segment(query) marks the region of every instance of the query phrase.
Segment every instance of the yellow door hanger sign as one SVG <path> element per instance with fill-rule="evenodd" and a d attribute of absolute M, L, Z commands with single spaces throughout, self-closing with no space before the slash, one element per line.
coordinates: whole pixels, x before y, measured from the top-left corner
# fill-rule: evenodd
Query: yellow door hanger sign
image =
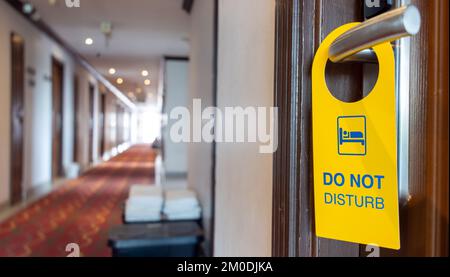
<path fill-rule="evenodd" d="M 400 249 L 397 174 L 397 140 L 395 86 L 395 64 L 392 46 L 388 42 L 374 47 L 379 62 L 379 73 L 377 82 L 369 95 L 357 102 L 351 103 L 343 102 L 334 97 L 327 87 L 325 73 L 329 48 L 336 38 L 359 23 L 350 23 L 336 29 L 325 39 L 318 50 L 314 60 L 312 73 L 313 141 L 315 222 L 317 236 L 351 242 L 374 245 L 394 249 Z"/>

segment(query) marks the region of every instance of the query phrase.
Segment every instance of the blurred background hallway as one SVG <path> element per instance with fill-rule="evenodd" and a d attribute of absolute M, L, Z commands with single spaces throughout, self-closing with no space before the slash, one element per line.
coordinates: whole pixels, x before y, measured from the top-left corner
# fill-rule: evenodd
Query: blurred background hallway
<path fill-rule="evenodd" d="M 143 224 L 151 222 L 175 229 L 192 230 L 202 255 L 258 255 L 267 256 L 271 255 L 272 173 L 272 155 L 259 153 L 257 143 L 246 143 L 217 145 L 206 142 L 178 143 L 171 140 L 170 131 L 178 119 L 169 116 L 177 106 L 192 111 L 193 99 L 201 99 L 203 107 L 254 106 L 273 107 L 275 2 L 267 1 L 170 0 L 81 0 L 79 7 L 64 0 L 0 0 L 0 256 L 67 256 L 66 245 L 78 242 L 82 256 L 114 256 L 106 242 L 115 226 L 132 233 L 137 224 L 121 221 L 121 215 L 131 210 L 132 217 L 148 216 Z M 158 212 L 150 213 L 145 205 L 127 204 L 136 185 L 161 188 L 156 199 L 170 202 L 171 190 L 182 190 L 190 207 L 158 205 Z M 169 223 L 191 219 L 190 227 Z M 136 187 L 136 194 L 145 194 L 142 189 Z"/>
<path fill-rule="evenodd" d="M 76 179 L 65 182 L 52 192 L 34 202 L 0 224 L 0 257 L 18 257 L 31 256 L 40 257 L 44 256 L 57 257 L 67 256 L 66 245 L 70 242 L 76 243 L 80 246 L 81 256 L 94 257 L 111 257 L 111 250 L 107 245 L 109 228 L 122 223 L 123 205 L 127 197 L 130 186 L 134 184 L 150 184 L 154 182 L 154 162 L 156 154 L 149 145 L 136 145 L 106 162 L 94 167 Z"/>

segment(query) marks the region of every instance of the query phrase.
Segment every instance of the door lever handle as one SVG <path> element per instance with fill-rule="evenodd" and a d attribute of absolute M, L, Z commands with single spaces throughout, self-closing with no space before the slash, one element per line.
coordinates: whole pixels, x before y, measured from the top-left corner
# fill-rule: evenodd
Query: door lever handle
<path fill-rule="evenodd" d="M 395 9 L 372 18 L 351 29 L 338 37 L 330 47 L 329 52 L 329 59 L 333 62 L 358 61 L 363 61 L 372 62 L 377 60 L 375 54 L 369 49 L 375 46 L 382 43 L 394 41 L 403 37 L 414 36 L 419 32 L 421 24 L 421 18 L 420 13 L 416 6 L 412 5 L 408 5 Z"/>

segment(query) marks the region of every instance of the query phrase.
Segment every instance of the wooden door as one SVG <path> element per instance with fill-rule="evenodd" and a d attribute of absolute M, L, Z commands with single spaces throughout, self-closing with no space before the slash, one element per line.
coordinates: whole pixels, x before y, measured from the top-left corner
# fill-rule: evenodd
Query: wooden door
<path fill-rule="evenodd" d="M 101 158 L 104 155 L 105 151 L 105 140 L 106 120 L 106 107 L 107 103 L 106 98 L 106 92 L 102 92 L 101 94 L 100 92 L 100 99 L 99 126 L 99 141 L 100 147 L 99 152 Z"/>
<path fill-rule="evenodd" d="M 363 20 L 363 0 L 276 0 L 275 104 L 279 109 L 279 147 L 274 156 L 273 227 L 273 256 L 366 256 L 365 247 L 357 244 L 319 238 L 315 236 L 313 194 L 311 103 L 311 68 L 314 55 L 322 40 L 335 28 L 346 23 Z M 406 256 L 428 256 L 448 254 L 448 80 L 445 76 L 448 72 L 448 1 L 412 0 L 420 9 L 423 19 L 422 32 L 412 40 L 410 106 L 410 134 L 409 181 L 410 200 L 400 211 L 402 247 L 400 251 L 381 250 L 381 255 Z M 361 64 L 328 64 L 326 73 L 327 85 L 338 98 L 349 101 L 360 99 L 375 78 L 376 71 Z"/>
<path fill-rule="evenodd" d="M 88 142 L 89 163 L 92 163 L 94 160 L 93 144 L 94 144 L 93 136 L 94 130 L 94 107 L 95 93 L 95 89 L 94 85 L 90 83 L 89 86 L 89 121 Z"/>
<path fill-rule="evenodd" d="M 449 163 L 448 140 L 449 125 L 448 98 L 448 78 L 449 6 L 449 1 L 443 0 L 412 0 L 411 2 L 419 8 L 422 18 L 422 28 L 419 34 L 413 38 L 411 44 L 410 111 L 409 174 L 409 191 L 410 199 L 401 209 L 400 214 L 401 228 L 401 251 L 391 251 L 383 250 L 381 255 L 398 256 L 448 256 L 449 196 L 449 181 L 448 174 Z"/>
<path fill-rule="evenodd" d="M 74 123 L 73 144 L 73 160 L 76 164 L 77 163 L 79 162 L 79 148 L 80 150 L 79 141 L 79 125 L 80 121 L 79 118 L 80 114 L 79 109 L 80 105 L 79 104 L 79 79 L 77 75 L 74 75 L 73 82 L 73 103 L 74 119 Z"/>
<path fill-rule="evenodd" d="M 63 91 L 64 83 L 63 85 L 64 71 L 63 64 L 59 61 L 56 58 L 52 57 L 52 176 L 53 180 L 58 178 L 63 175 L 62 157 L 62 138 L 63 130 L 62 132 L 63 124 Z"/>
<path fill-rule="evenodd" d="M 13 205 L 19 203 L 22 199 L 23 162 L 24 121 L 24 96 L 25 74 L 25 48 L 23 38 L 17 34 L 12 33 L 10 37 L 11 51 L 11 141 L 10 164 L 10 203 Z"/>

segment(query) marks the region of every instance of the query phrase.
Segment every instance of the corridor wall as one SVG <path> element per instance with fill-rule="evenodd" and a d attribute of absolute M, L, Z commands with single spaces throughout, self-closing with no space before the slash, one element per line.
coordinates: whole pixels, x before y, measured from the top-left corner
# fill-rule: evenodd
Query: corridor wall
<path fill-rule="evenodd" d="M 7 4 L 5 1 L 0 1 L 0 8 L 0 135 L 0 203 L 8 202 L 9 198 L 10 144 L 10 100 L 11 88 L 10 35 L 13 30 L 25 39 L 25 68 L 35 70 L 34 76 L 27 71 L 25 77 L 25 107 L 23 185 L 24 192 L 49 185 L 51 178 L 51 138 L 52 134 L 51 119 L 52 96 L 51 91 L 51 57 L 53 56 L 64 63 L 63 116 L 63 164 L 68 165 L 72 160 L 73 115 L 72 104 L 72 95 L 74 65 L 73 60 L 65 50 L 36 28 Z"/>
<path fill-rule="evenodd" d="M 272 154 L 259 154 L 258 143 L 218 143 L 216 151 L 216 175 L 214 256 L 271 256 L 272 204 Z M 274 94 L 274 53 L 275 1 L 245 0 L 219 0 L 218 61 L 218 85 L 217 100 L 218 108 L 241 106 L 262 107 L 273 107 Z"/>
<path fill-rule="evenodd" d="M 89 97 L 88 92 L 89 82 L 95 87 L 94 97 L 93 144 L 93 162 L 101 161 L 99 147 L 99 93 L 97 81 L 93 75 L 78 63 L 77 59 L 68 51 L 39 29 L 4 1 L 0 1 L 0 208 L 8 205 L 10 198 L 10 179 L 11 107 L 11 64 L 10 33 L 15 32 L 25 40 L 25 58 L 24 135 L 23 180 L 22 189 L 24 197 L 45 192 L 52 188 L 52 176 L 51 172 L 52 156 L 52 81 L 51 62 L 53 56 L 63 64 L 64 70 L 63 105 L 62 152 L 63 168 L 66 169 L 77 159 L 82 169 L 90 167 L 89 156 Z M 78 77 L 78 96 L 79 106 L 78 123 L 79 157 L 74 157 L 75 117 L 74 104 L 75 98 L 73 81 L 75 73 Z M 117 101 L 117 96 L 111 95 Z"/>
<path fill-rule="evenodd" d="M 214 46 L 214 1 L 210 0 L 196 0 L 191 13 L 190 48 L 189 79 L 189 100 L 190 110 L 192 110 L 192 99 L 201 99 L 203 108 L 213 106 L 214 104 Z M 197 192 L 202 208 L 203 225 L 205 234 L 205 243 L 204 248 L 208 255 L 212 255 L 211 251 L 212 247 L 213 217 L 213 182 L 212 178 L 213 162 L 213 144 L 204 142 L 190 143 L 188 146 L 188 185 Z"/>
<path fill-rule="evenodd" d="M 164 165 L 166 174 L 176 176 L 185 176 L 187 173 L 187 158 L 188 146 L 186 142 L 178 143 L 173 141 L 170 136 L 171 127 L 178 121 L 175 119 L 170 119 L 170 112 L 177 107 L 188 107 L 188 60 L 172 59 L 165 59 L 164 70 L 164 113 L 168 116 L 167 125 L 165 126 L 162 134 L 164 142 Z"/>

